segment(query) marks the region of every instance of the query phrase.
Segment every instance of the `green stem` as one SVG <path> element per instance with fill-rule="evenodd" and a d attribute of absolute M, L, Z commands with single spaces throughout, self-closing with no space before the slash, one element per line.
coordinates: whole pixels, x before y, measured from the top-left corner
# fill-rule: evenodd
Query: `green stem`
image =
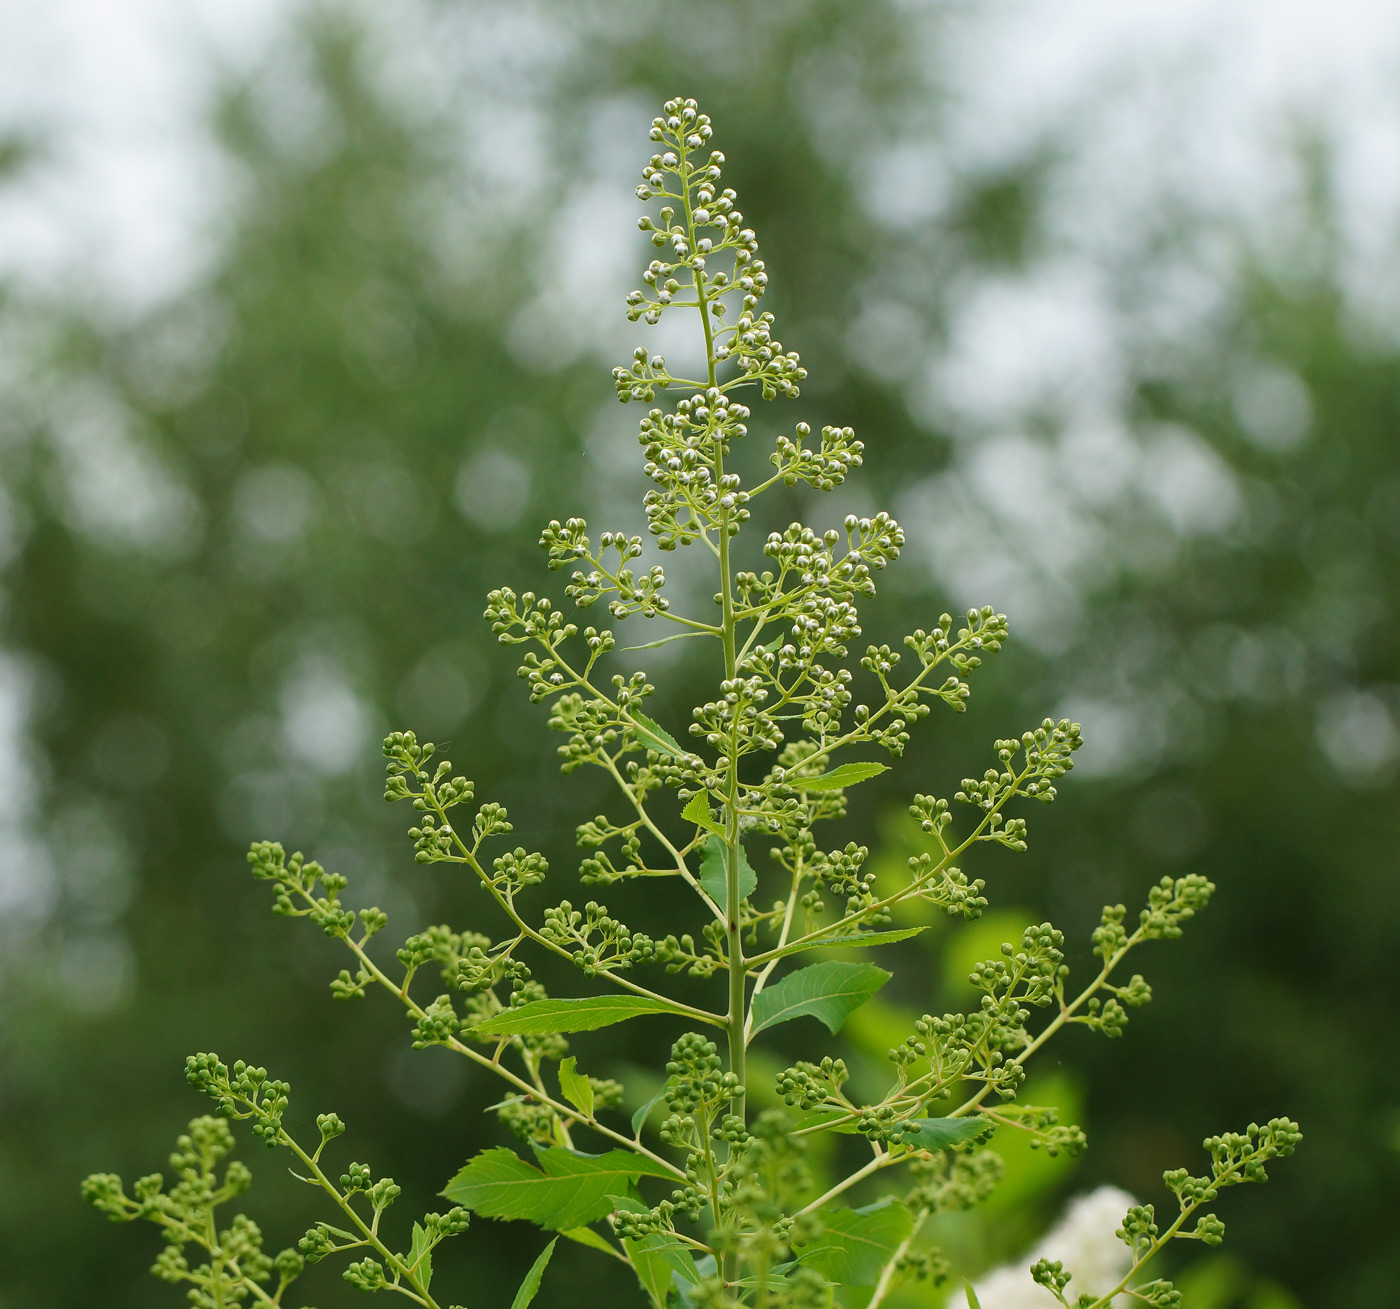
<path fill-rule="evenodd" d="M 727 1037 L 730 1071 L 737 1080 L 729 1111 L 743 1121 L 746 1115 L 746 975 L 741 936 L 737 741 L 731 740 L 728 766 L 725 846 L 726 868 L 726 928 L 728 979 Z M 729 512 L 722 509 L 718 529 L 718 563 L 721 585 L 721 629 L 726 681 L 736 678 L 737 660 L 736 623 L 730 546 L 731 540 Z M 691 267 L 706 348 L 708 386 L 717 386 L 715 345 L 704 272 Z M 697 248 L 688 156 L 681 152 L 681 190 L 685 212 L 688 248 L 693 251 Z M 722 487 L 724 476 L 723 432 L 714 437 L 714 466 L 717 489 Z M 738 1255 L 730 1253 L 724 1256 L 722 1275 L 729 1284 L 739 1279 Z"/>

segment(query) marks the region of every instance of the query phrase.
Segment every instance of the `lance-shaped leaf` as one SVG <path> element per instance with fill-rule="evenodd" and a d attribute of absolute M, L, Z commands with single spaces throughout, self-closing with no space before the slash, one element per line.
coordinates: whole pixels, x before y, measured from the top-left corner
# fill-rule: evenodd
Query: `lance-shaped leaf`
<path fill-rule="evenodd" d="M 472 1036 L 542 1035 L 593 1030 L 645 1014 L 685 1012 L 658 1000 L 632 994 L 568 999 L 550 999 L 534 1001 L 500 1012 L 471 1029 Z"/>
<path fill-rule="evenodd" d="M 673 1174 L 655 1161 L 618 1149 L 599 1155 L 587 1155 L 560 1147 L 536 1147 L 536 1168 L 508 1149 L 498 1146 L 478 1154 L 444 1187 L 443 1196 L 486 1217 L 529 1220 L 546 1229 L 562 1231 L 584 1227 L 612 1211 L 611 1195 L 623 1191 L 642 1174 L 673 1178 Z"/>
<path fill-rule="evenodd" d="M 832 948 L 863 948 L 905 940 L 928 930 L 928 924 L 917 927 L 866 932 L 852 932 L 823 936 L 815 940 L 795 942 L 766 957 L 779 958 L 815 949 Z"/>
<path fill-rule="evenodd" d="M 587 1076 L 578 1073 L 576 1067 L 576 1057 L 570 1056 L 562 1061 L 559 1068 L 559 1078 L 561 1089 L 566 1099 L 588 1117 L 593 1115 L 595 1097 L 592 1085 Z"/>
<path fill-rule="evenodd" d="M 914 1148 L 934 1151 L 975 1137 L 987 1130 L 989 1125 L 986 1119 L 978 1115 L 961 1118 L 923 1118 L 910 1120 L 906 1125 L 900 1138 L 903 1144 Z"/>
<path fill-rule="evenodd" d="M 647 748 L 660 754 L 680 759 L 686 757 L 687 753 L 675 739 L 663 728 L 647 716 L 634 710 L 629 713 L 639 740 Z"/>
<path fill-rule="evenodd" d="M 875 994 L 890 979 L 891 973 L 874 965 L 848 962 L 829 961 L 808 966 L 789 974 L 759 993 L 753 1004 L 753 1034 L 800 1016 L 814 1016 L 833 1033 L 837 1032 L 851 1013 Z"/>
<path fill-rule="evenodd" d="M 718 839 L 707 839 L 703 855 L 699 880 L 702 887 L 723 913 L 729 914 L 725 843 Z M 757 887 L 757 875 L 749 863 L 741 845 L 739 849 L 739 882 L 740 900 L 746 899 Z"/>
<path fill-rule="evenodd" d="M 550 1260 L 558 1239 L 557 1237 L 550 1241 L 531 1267 L 512 1302 L 511 1309 L 527 1309 L 534 1299 L 539 1289 L 543 1273 Z"/>
<path fill-rule="evenodd" d="M 824 1231 L 815 1241 L 796 1250 L 800 1262 L 814 1269 L 838 1286 L 872 1286 L 886 1265 L 913 1229 L 913 1215 L 902 1201 L 888 1197 L 862 1209 L 835 1209 L 821 1214 Z"/>
<path fill-rule="evenodd" d="M 415 1222 L 412 1228 L 412 1241 L 408 1259 L 409 1268 L 413 1271 L 422 1290 L 429 1291 L 433 1273 L 431 1252 L 429 1248 L 429 1234 L 419 1223 Z"/>
<path fill-rule="evenodd" d="M 592 1229 L 587 1227 L 563 1230 L 560 1234 L 567 1239 L 596 1250 L 615 1255 L 617 1250 L 603 1237 Z"/>
<path fill-rule="evenodd" d="M 967 1303 L 968 1309 L 981 1309 L 980 1302 L 971 1283 L 965 1277 L 964 1282 L 964 1291 Z"/>
<path fill-rule="evenodd" d="M 888 765 L 875 762 L 861 762 L 841 765 L 836 768 L 813 777 L 789 779 L 785 784 L 793 788 L 808 791 L 827 791 L 841 789 L 874 777 L 888 770 Z"/>
<path fill-rule="evenodd" d="M 651 1112 L 665 1097 L 665 1085 L 652 1098 L 636 1110 L 631 1119 L 631 1125 L 634 1136 L 639 1137 L 642 1129 Z"/>

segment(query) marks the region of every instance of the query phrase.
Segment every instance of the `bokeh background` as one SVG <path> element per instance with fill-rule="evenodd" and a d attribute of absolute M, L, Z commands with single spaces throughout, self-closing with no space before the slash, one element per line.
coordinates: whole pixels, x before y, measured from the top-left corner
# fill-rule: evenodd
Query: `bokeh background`
<path fill-rule="evenodd" d="M 906 951 L 896 987 L 851 1025 L 874 1067 L 909 1015 L 959 1003 L 959 975 L 1028 921 L 1053 918 L 1083 960 L 1102 903 L 1139 900 L 1163 873 L 1207 872 L 1221 888 L 1207 917 L 1142 963 L 1159 996 L 1117 1043 L 1072 1032 L 1036 1077 L 1040 1094 L 1081 1115 L 1094 1148 L 1073 1165 L 1018 1157 L 988 1216 L 940 1232 L 964 1273 L 1021 1255 L 1074 1194 L 1106 1180 L 1160 1202 L 1162 1168 L 1196 1161 L 1204 1134 L 1289 1112 L 1308 1139 L 1265 1189 L 1229 1197 L 1224 1253 L 1172 1263 L 1194 1309 L 1384 1306 L 1400 1282 L 1400 888 L 1395 877 L 1400 746 L 1400 18 L 1380 0 L 1078 2 L 410 0 L 8 3 L 0 11 L 0 1305 L 125 1308 L 178 1302 L 147 1274 L 155 1233 L 109 1228 L 77 1199 L 85 1172 L 158 1168 L 183 1122 L 203 1109 L 180 1075 L 193 1049 L 259 1061 L 293 1082 L 295 1113 L 341 1112 L 354 1156 L 395 1172 L 418 1213 L 467 1155 L 501 1136 L 481 1110 L 495 1090 L 433 1050 L 416 1055 L 388 1003 L 332 1004 L 326 983 L 343 961 L 307 926 L 274 919 L 242 860 L 251 838 L 277 837 L 351 876 L 351 902 L 382 904 L 397 935 L 444 918 L 489 930 L 468 887 L 413 865 L 399 814 L 381 802 L 377 738 L 397 725 L 446 741 L 568 883 L 574 822 L 597 811 L 596 784 L 557 776 L 550 737 L 479 617 L 488 587 L 541 585 L 540 523 L 573 513 L 627 528 L 641 523 L 634 411 L 616 405 L 607 371 L 640 339 L 621 306 L 646 256 L 631 195 L 655 105 L 676 92 L 701 98 L 769 261 L 781 336 L 811 370 L 803 400 L 757 414 L 761 434 L 801 419 L 854 425 L 867 444 L 867 466 L 836 502 L 774 504 L 775 519 L 891 507 L 911 541 L 865 625 L 880 640 L 974 602 L 1007 611 L 1015 641 L 979 682 L 970 714 L 928 723 L 892 784 L 861 787 L 853 815 L 894 867 L 909 853 L 904 798 L 984 768 L 989 743 L 1054 713 L 1082 720 L 1090 743 L 1054 810 L 1032 816 L 1031 853 L 978 862 L 994 904 L 985 922 Z M 440 1275 L 471 1306 L 505 1304 L 539 1233 L 480 1224 Z M 277 1249 L 316 1215 L 276 1160 L 249 1145 L 254 1211 Z M 635 1292 L 583 1251 L 558 1252 L 551 1303 L 629 1303 Z M 649 1094 L 640 1026 L 597 1035 L 589 1062 Z M 708 669 L 658 657 L 662 716 L 681 721 Z M 357 1294 L 324 1266 L 304 1283 L 310 1304 L 350 1305 Z"/>

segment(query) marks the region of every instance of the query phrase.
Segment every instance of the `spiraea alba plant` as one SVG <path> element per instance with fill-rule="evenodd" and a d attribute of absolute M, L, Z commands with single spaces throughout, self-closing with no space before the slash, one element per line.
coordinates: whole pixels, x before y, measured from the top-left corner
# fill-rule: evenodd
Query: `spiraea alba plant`
<path fill-rule="evenodd" d="M 926 1014 L 890 1054 L 884 1092 L 856 1095 L 832 1033 L 891 978 L 870 956 L 897 962 L 915 904 L 970 920 L 985 907 L 984 881 L 964 871 L 989 846 L 1025 849 L 1027 802 L 1050 803 L 1082 740 L 1077 724 L 1048 720 L 992 747 L 992 764 L 948 799 L 913 793 L 909 807 L 928 840 L 897 886 L 878 885 L 859 842 L 821 836 L 846 815 L 845 791 L 886 771 L 926 714 L 966 708 L 971 674 L 1007 640 L 1006 618 L 989 608 L 934 619 L 894 644 L 862 645 L 857 606 L 902 548 L 902 529 L 885 513 L 820 530 L 796 523 L 745 552 L 752 501 L 780 483 L 830 491 L 861 463 L 862 445 L 847 427 L 777 436 L 764 479 L 746 483 L 732 467 L 751 418 L 747 398 L 796 398 L 805 372 L 760 308 L 768 277 L 694 100 L 673 99 L 650 130 L 656 146 L 638 190 L 656 254 L 627 303 L 632 322 L 691 313 L 704 345 L 704 375 L 683 379 L 643 348 L 615 376 L 619 399 L 650 405 L 641 420 L 650 534 L 661 551 L 697 550 L 715 570 L 714 602 L 691 615 L 673 611 L 641 538 L 608 531 L 593 541 L 582 519 L 550 522 L 541 540 L 573 606 L 622 621 L 640 614 L 712 649 L 717 682 L 685 726 L 652 718 L 648 674 L 629 670 L 614 635 L 531 591 L 492 590 L 485 615 L 502 644 L 519 648 L 531 702 L 548 702 L 565 770 L 602 769 L 616 804 L 576 829 L 585 856 L 561 899 L 550 896 L 544 855 L 511 844 L 508 813 L 407 730 L 386 739 L 387 800 L 411 804 L 416 860 L 458 866 L 481 887 L 481 917 L 468 931 L 441 925 L 408 937 L 392 961 L 371 942 L 387 927 L 382 911 L 345 907 L 346 878 L 266 842 L 248 856 L 284 916 L 308 918 L 353 956 L 331 988 L 343 1000 L 378 990 L 406 1009 L 415 1049 L 440 1044 L 503 1083 L 496 1114 L 518 1143 L 488 1147 L 443 1181 L 444 1210 L 400 1226 L 386 1216 L 400 1189 L 376 1167 L 341 1157 L 342 1119 L 323 1112 L 308 1135 L 293 1123 L 287 1085 L 261 1068 L 203 1053 L 188 1059 L 188 1081 L 213 1099 L 219 1116 L 195 1119 L 170 1162 L 178 1180 L 89 1177 L 86 1196 L 115 1220 L 142 1218 L 159 1225 L 167 1243 L 153 1270 L 200 1306 L 281 1305 L 306 1264 L 345 1254 L 347 1281 L 433 1308 L 438 1246 L 478 1218 L 526 1220 L 554 1235 L 524 1279 L 514 1305 L 531 1302 L 559 1236 L 632 1266 L 639 1304 L 699 1308 L 882 1305 L 905 1283 L 923 1281 L 910 1302 L 938 1303 L 949 1265 L 926 1237 L 929 1216 L 978 1204 L 997 1184 L 999 1133 L 1025 1133 L 1051 1152 L 1083 1149 L 1084 1133 L 1020 1098 L 1029 1064 L 1056 1032 L 1077 1023 L 1116 1037 L 1151 989 L 1122 965 L 1143 942 L 1177 937 L 1214 889 L 1203 877 L 1163 878 L 1131 921 L 1122 905 L 1106 907 L 1092 941 L 1098 972 L 1071 986 L 1059 930 L 1037 923 L 971 974 L 981 1000 L 971 1013 Z M 1265 1165 L 1300 1140 L 1295 1123 L 1278 1119 L 1206 1141 L 1207 1169 L 1166 1173 L 1171 1212 L 1132 1208 L 1118 1233 L 1132 1253 L 1132 1270 L 1107 1294 L 1080 1294 L 1060 1264 L 1042 1261 L 1028 1273 L 1061 1304 L 1096 1309 L 1123 1292 L 1148 1305 L 1177 1305 L 1178 1293 L 1143 1270 L 1174 1237 L 1219 1244 L 1224 1226 L 1210 1209 L 1222 1188 L 1265 1179 Z M 231 1161 L 231 1120 L 294 1156 L 293 1171 L 326 1199 L 327 1216 L 274 1258 L 250 1218 L 218 1213 L 250 1184 L 248 1168 Z M 655 1031 L 660 1093 L 643 1105 L 616 1082 L 592 1076 L 585 1032 L 633 1020 Z M 630 879 L 668 879 L 663 935 L 634 930 L 589 895 Z M 811 1053 L 759 1088 L 748 1052 L 791 1021 L 782 1043 Z M 576 964 L 580 994 L 551 998 L 531 970 L 545 954 Z M 819 1181 L 809 1145 L 834 1132 Z"/>

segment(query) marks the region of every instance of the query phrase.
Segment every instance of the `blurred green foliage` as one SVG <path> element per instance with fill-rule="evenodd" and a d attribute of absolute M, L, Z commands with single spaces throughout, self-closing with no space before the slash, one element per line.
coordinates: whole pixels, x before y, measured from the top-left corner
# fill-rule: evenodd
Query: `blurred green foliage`
<path fill-rule="evenodd" d="M 6 336 L 30 366 L 4 392 L 4 478 L 15 522 L 2 631 L 32 709 L 29 770 L 54 874 L 43 924 L 7 936 L 0 1056 L 0 1304 L 156 1304 L 148 1250 L 95 1222 L 76 1191 L 88 1171 L 145 1172 L 196 1108 L 179 1073 L 186 1052 L 214 1048 L 261 1062 L 295 1084 L 306 1113 L 335 1108 L 419 1210 L 487 1133 L 485 1087 L 423 1051 L 387 1006 L 332 1007 L 326 983 L 342 962 L 267 915 L 241 858 L 249 838 L 276 837 L 344 871 L 404 929 L 448 917 L 468 927 L 480 903 L 415 869 L 379 796 L 373 741 L 391 725 L 458 742 L 454 755 L 492 796 L 529 813 L 534 844 L 565 865 L 588 786 L 559 778 L 542 715 L 530 720 L 478 613 L 491 584 L 538 585 L 537 527 L 608 491 L 609 378 L 592 358 L 544 359 L 508 329 L 528 303 L 565 173 L 553 174 L 525 218 L 454 233 L 474 250 L 465 272 L 444 256 L 437 207 L 460 145 L 491 122 L 428 120 L 377 90 L 373 49 L 325 12 L 290 35 L 318 108 L 315 132 L 270 127 L 278 71 L 228 92 L 217 121 L 237 182 L 217 265 L 179 301 L 130 323 L 60 304 L 0 302 Z M 1292 1113 L 1308 1145 L 1268 1189 L 1224 1210 L 1236 1265 L 1182 1276 L 1203 1306 L 1382 1305 L 1400 1276 L 1397 1040 L 1388 1005 L 1400 989 L 1393 721 L 1400 646 L 1400 347 L 1348 310 L 1327 187 L 1319 180 L 1298 250 L 1239 258 L 1231 313 L 1187 359 L 1137 361 L 1130 421 L 1188 426 L 1227 464 L 1243 491 L 1241 527 L 1182 539 L 1165 570 L 1133 563 L 1142 525 L 1129 506 L 1110 523 L 1112 560 L 1070 640 L 1049 654 L 1015 641 L 972 707 L 982 736 L 1007 734 L 1055 700 L 1171 691 L 1172 752 L 1068 787 L 1023 862 L 992 874 L 993 924 L 1016 905 L 1085 941 L 1102 903 L 1136 899 L 1163 872 L 1204 872 L 1221 890 L 1187 941 L 1151 960 L 1156 1000 L 1120 1043 L 1066 1040 L 1056 1086 L 1068 1106 L 1084 1096 L 1092 1149 L 1077 1172 L 1058 1163 L 1023 1183 L 1014 1223 L 958 1236 L 970 1271 L 1019 1253 L 1072 1189 L 1107 1179 L 1160 1202 L 1160 1175 L 1220 1124 Z M 875 225 L 853 197 L 848 157 L 862 142 L 809 129 L 812 90 L 836 57 L 869 125 L 898 118 L 915 82 L 899 4 L 712 5 L 713 47 L 676 41 L 677 6 L 618 3 L 548 11 L 577 45 L 540 91 L 556 166 L 587 150 L 588 106 L 608 97 L 702 94 L 736 164 L 734 180 L 779 272 L 787 334 L 828 388 L 803 398 L 804 419 L 854 423 L 879 504 L 948 464 L 958 435 L 914 422 L 894 385 L 845 357 L 861 284 L 903 240 L 931 279 L 948 267 L 1013 269 L 1036 257 L 1040 198 L 1055 161 L 977 179 L 913 240 Z M 1243 363 L 1265 360 L 1307 387 L 1310 438 L 1283 448 L 1251 436 L 1236 381 Z M 503 1303 L 536 1250 L 529 1230 L 469 1234 L 441 1273 L 477 1304 Z M 910 562 L 867 619 L 872 638 L 891 614 L 947 604 Z M 274 1246 L 306 1225 L 299 1198 L 262 1167 L 260 1219 Z M 936 958 L 896 1002 L 935 1012 L 956 987 Z M 940 783 L 951 767 L 932 737 L 910 753 Z M 545 1284 L 569 1285 L 582 1253 L 559 1249 Z M 619 1077 L 633 1059 L 623 1035 L 599 1034 Z M 851 1025 L 881 1059 L 880 1008 Z M 589 1263 L 597 1304 L 631 1292 Z M 307 1288 L 323 1306 L 353 1302 L 331 1277 Z M 898 813 L 904 798 L 868 785 L 859 801 Z M 474 517 L 461 511 L 460 479 L 495 507 Z M 946 310 L 936 289 L 920 307 L 936 327 Z M 890 856 L 912 838 L 889 821 Z"/>

